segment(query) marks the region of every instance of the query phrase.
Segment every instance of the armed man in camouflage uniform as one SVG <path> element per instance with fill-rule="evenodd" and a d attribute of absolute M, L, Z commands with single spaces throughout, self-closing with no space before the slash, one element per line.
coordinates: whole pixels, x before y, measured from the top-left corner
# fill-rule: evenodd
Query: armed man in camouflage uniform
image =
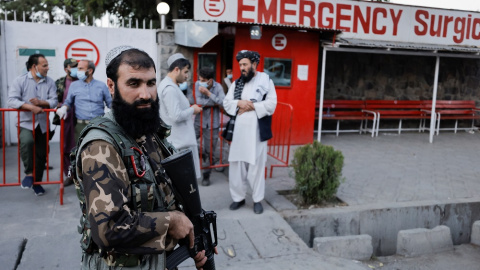
<path fill-rule="evenodd" d="M 166 177 L 152 185 L 142 187 L 142 183 L 148 174 L 155 175 L 154 179 L 160 179 L 159 175 L 164 175 L 159 162 L 166 156 L 165 147 L 155 134 L 163 126 L 159 114 L 159 102 L 156 89 L 156 72 L 153 60 L 143 51 L 127 46 L 120 46 L 109 52 L 106 58 L 108 88 L 113 97 L 112 110 L 103 117 L 113 121 L 122 132 L 118 138 L 104 136 L 95 129 L 90 129 L 83 139 L 77 160 L 77 175 L 76 186 L 79 182 L 83 185 L 86 218 L 90 228 L 84 235 L 82 246 L 84 250 L 81 269 L 165 269 L 165 252 L 172 250 L 179 240 L 188 237 L 192 249 L 194 236 L 192 222 L 181 212 L 176 210 L 170 179 Z M 132 167 L 122 156 L 112 141 L 122 137 L 135 139 L 138 152 L 143 152 L 141 161 L 138 166 L 144 168 Z M 206 261 L 205 252 L 201 251 L 193 258 L 198 269 L 202 267 Z M 145 200 L 138 204 L 140 194 L 148 191 L 148 205 L 144 207 Z M 89 138 L 90 133 L 96 133 L 98 140 Z M 136 170 L 137 179 L 132 179 L 132 170 Z M 87 227 L 82 223 L 84 233 Z M 148 173 L 142 178 L 141 172 Z"/>
<path fill-rule="evenodd" d="M 66 116 L 64 120 L 64 127 L 63 131 L 64 139 L 64 154 L 62 158 L 64 175 L 65 175 L 64 185 L 67 186 L 73 184 L 73 180 L 71 176 L 68 176 L 68 171 L 70 164 L 70 159 L 69 157 L 71 149 L 75 146 L 74 132 L 75 126 L 75 119 L 74 108 L 72 108 L 72 113 Z M 71 58 L 67 58 L 64 62 L 64 69 L 66 76 L 57 79 L 55 83 L 57 88 L 57 92 L 58 104 L 57 108 L 61 107 L 67 96 L 71 83 L 77 80 L 77 67 L 78 63 L 76 59 Z"/>

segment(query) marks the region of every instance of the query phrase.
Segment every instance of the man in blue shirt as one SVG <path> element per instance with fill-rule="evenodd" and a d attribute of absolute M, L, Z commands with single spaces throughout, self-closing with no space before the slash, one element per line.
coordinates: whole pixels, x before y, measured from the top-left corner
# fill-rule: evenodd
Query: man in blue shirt
<path fill-rule="evenodd" d="M 80 60 L 78 66 L 77 77 L 79 80 L 72 83 L 67 96 L 62 107 L 55 112 L 62 118 L 66 117 L 68 109 L 75 105 L 75 114 L 77 121 L 75 128 L 75 141 L 78 141 L 80 133 L 86 126 L 90 120 L 98 116 L 103 116 L 104 114 L 105 105 L 109 108 L 111 107 L 112 99 L 107 87 L 106 84 L 100 81 L 93 79 L 93 74 L 95 70 L 95 66 L 93 62 L 88 60 Z"/>
<path fill-rule="evenodd" d="M 16 109 L 29 110 L 26 112 L 21 112 L 19 116 L 20 118 L 20 134 L 19 138 L 21 157 L 24 164 L 24 172 L 26 176 L 21 183 L 21 187 L 25 189 L 32 188 L 37 196 L 43 195 L 45 191 L 41 185 L 33 185 L 33 181 L 41 183 L 44 171 L 47 153 L 47 116 L 43 109 L 54 108 L 57 104 L 57 99 L 55 82 L 47 75 L 49 69 L 47 60 L 43 54 L 33 54 L 29 58 L 26 64 L 28 72 L 16 78 L 13 83 L 8 92 L 8 107 Z M 35 128 L 33 125 L 33 114 L 35 114 Z M 32 175 L 35 167 L 35 179 Z"/>

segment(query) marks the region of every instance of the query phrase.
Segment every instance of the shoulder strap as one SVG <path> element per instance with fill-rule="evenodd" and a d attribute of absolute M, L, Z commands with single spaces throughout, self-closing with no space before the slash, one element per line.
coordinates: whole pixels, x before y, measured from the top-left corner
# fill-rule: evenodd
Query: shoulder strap
<path fill-rule="evenodd" d="M 97 117 L 90 122 L 82 131 L 77 142 L 77 159 L 83 147 L 88 143 L 95 140 L 102 140 L 106 141 L 114 146 L 122 157 L 123 158 L 134 155 L 134 150 L 131 149 L 132 145 L 138 148 L 136 141 L 129 137 L 119 125 L 107 117 Z M 170 130 L 170 126 L 163 124 L 160 133 L 153 134 L 157 142 L 166 156 L 170 156 L 177 151 L 165 138 L 169 136 Z"/>
<path fill-rule="evenodd" d="M 134 183 L 138 181 L 137 186 L 140 190 L 141 205 L 148 205 L 148 196 L 147 183 L 155 183 L 155 173 L 152 166 L 148 163 L 143 163 L 145 176 L 140 177 L 137 173 L 137 168 L 142 167 L 143 157 L 136 151 L 140 148 L 135 140 L 128 136 L 123 129 L 116 123 L 107 117 L 102 117 L 93 119 L 82 131 L 77 145 L 78 145 L 75 162 L 78 164 L 82 150 L 89 143 L 96 140 L 102 140 L 114 146 L 124 163 L 126 167 L 130 182 Z M 131 185 L 132 191 L 132 203 L 135 210 L 139 206 L 135 203 L 136 191 L 133 184 Z M 81 169 L 79 165 L 76 169 Z"/>
<path fill-rule="evenodd" d="M 129 148 L 136 145 L 136 142 L 132 139 L 128 137 L 120 126 L 111 120 L 105 117 L 99 117 L 92 120 L 82 131 L 80 135 L 77 143 L 78 147 L 78 154 L 80 153 L 82 148 L 89 142 L 96 140 L 103 140 L 108 142 L 114 146 L 118 150 L 122 157 L 133 155 L 133 150 Z"/>

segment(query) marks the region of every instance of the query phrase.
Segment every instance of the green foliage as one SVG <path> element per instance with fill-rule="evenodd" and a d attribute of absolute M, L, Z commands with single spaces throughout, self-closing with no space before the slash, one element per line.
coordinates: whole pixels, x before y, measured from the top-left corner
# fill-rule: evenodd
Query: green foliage
<path fill-rule="evenodd" d="M 14 16 L 13 11 L 17 12 L 16 13 L 16 19 L 19 21 L 23 20 L 23 12 L 26 16 L 26 21 L 35 21 L 35 15 L 42 17 L 48 17 L 51 23 L 55 20 L 54 15 L 56 9 L 64 10 L 68 14 L 73 14 L 77 15 L 77 10 L 83 9 L 83 1 L 77 0 L 15 0 L 13 1 L 0 1 L 0 8 L 3 12 L 7 12 L 7 20 L 13 20 Z M 2 14 L 2 20 L 4 15 Z"/>
<path fill-rule="evenodd" d="M 154 27 L 159 27 L 160 21 L 160 17 L 156 10 L 157 3 L 166 2 L 170 5 L 170 12 L 167 16 L 167 23 L 173 19 L 193 19 L 193 0 L 143 0 L 139 1 L 127 0 L 6 0 L 0 0 L 0 14 L 4 20 L 3 12 L 7 12 L 7 20 L 14 20 L 13 11 L 16 11 L 16 19 L 19 21 L 23 20 L 23 12 L 25 12 L 26 21 L 39 21 L 39 17 L 47 19 L 52 23 L 56 21 L 61 23 L 65 20 L 69 25 L 72 20 L 76 25 L 79 16 L 81 22 L 85 23 L 85 17 L 88 16 L 90 21 L 92 17 L 100 18 L 107 12 L 111 15 L 116 17 L 120 20 L 133 20 L 137 19 L 141 22 L 145 19 L 147 22 L 152 21 Z M 91 21 L 86 23 L 88 26 L 94 24 Z"/>
<path fill-rule="evenodd" d="M 296 190 L 303 199 L 304 203 L 311 204 L 316 204 L 326 200 L 330 200 L 334 198 L 340 184 L 343 179 L 341 175 L 344 159 L 343 154 L 339 151 L 334 150 L 332 146 L 323 145 L 315 140 L 314 143 L 302 146 L 295 151 L 294 158 L 291 165 L 294 169 L 296 185 Z"/>

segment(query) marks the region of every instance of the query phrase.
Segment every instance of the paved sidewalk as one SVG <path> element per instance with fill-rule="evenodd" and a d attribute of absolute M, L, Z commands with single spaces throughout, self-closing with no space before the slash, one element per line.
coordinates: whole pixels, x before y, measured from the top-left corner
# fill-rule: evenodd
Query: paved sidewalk
<path fill-rule="evenodd" d="M 352 207 L 432 200 L 445 202 L 456 199 L 475 198 L 480 191 L 478 158 L 480 149 L 480 135 L 461 132 L 457 134 L 446 132 L 434 137 L 434 143 L 430 144 L 426 133 L 407 133 L 400 135 L 386 134 L 373 139 L 366 135 L 342 134 L 338 137 L 327 135 L 322 136 L 322 143 L 332 145 L 344 154 L 345 162 L 343 173 L 347 180 L 339 187 L 338 196 Z M 480 248 L 470 245 L 455 246 L 455 251 L 416 258 L 406 258 L 395 256 L 380 258 L 376 261 L 362 262 L 318 255 L 304 243 L 283 219 L 282 211 L 294 207 L 284 197 L 277 194 L 276 190 L 287 190 L 294 187 L 294 180 L 289 176 L 289 168 L 274 168 L 273 179 L 267 179 L 265 210 L 264 215 L 253 214 L 251 199 L 247 199 L 246 205 L 236 211 L 230 211 L 227 206 L 231 203 L 227 178 L 224 173 L 212 172 L 212 185 L 208 187 L 199 187 L 204 209 L 217 211 L 218 219 L 219 255 L 215 257 L 217 269 L 373 269 L 446 269 L 475 269 L 479 269 Z M 80 212 L 74 187 L 65 187 L 64 205 L 59 205 L 58 185 L 45 185 L 46 195 L 37 198 L 31 190 L 24 190 L 17 186 L 0 188 L 1 219 L 0 250 L 0 269 L 14 269 L 18 259 L 18 269 L 78 269 L 81 257 L 77 229 Z M 7 147 L 7 179 L 17 179 L 16 162 L 16 147 Z M 50 171 L 50 178 L 56 180 L 59 176 L 59 158 L 54 157 L 58 150 L 58 144 L 52 144 L 50 153 L 54 169 Z M 192 263 L 187 260 L 180 269 L 193 269 Z"/>
<path fill-rule="evenodd" d="M 338 189 L 337 196 L 350 206 L 384 203 L 409 202 L 416 202 L 436 200 L 447 202 L 451 200 L 472 198 L 480 196 L 480 132 L 471 134 L 461 130 L 457 134 L 446 132 L 434 137 L 434 143 L 428 143 L 428 133 L 404 133 L 400 135 L 393 133 L 381 133 L 375 139 L 367 135 L 350 134 L 332 135 L 322 135 L 322 143 L 333 146 L 335 150 L 341 151 L 344 156 L 344 163 L 343 174 L 345 180 Z M 276 190 L 285 190 L 292 189 L 295 184 L 287 168 L 275 168 L 272 180 L 266 183 Z M 295 146 L 291 152 L 292 159 Z"/>
<path fill-rule="evenodd" d="M 247 199 L 246 205 L 237 211 L 231 211 L 227 208 L 231 202 L 227 178 L 224 173 L 212 172 L 211 179 L 212 185 L 208 187 L 199 186 L 204 210 L 215 210 L 218 216 L 217 220 L 219 244 L 218 249 L 219 255 L 215 257 L 217 269 L 277 269 L 281 268 L 296 269 L 337 269 L 341 265 L 353 270 L 368 269 L 359 262 L 337 258 L 324 257 L 314 253 L 297 235 L 277 211 L 264 202 L 265 212 L 261 215 L 253 214 L 252 201 Z M 79 206 L 73 186 L 65 187 L 64 205 L 59 205 L 59 185 L 44 185 L 46 195 L 39 197 L 35 196 L 32 190 L 25 190 L 17 186 L 0 188 L 0 202 L 2 209 L 0 244 L 0 269 L 13 269 L 18 263 L 17 270 L 44 269 L 78 269 L 80 265 L 81 253 L 79 241 L 80 237 L 77 231 L 80 214 Z M 16 162 L 16 147 L 8 147 L 7 179 L 17 179 Z M 50 153 L 51 165 L 55 168 L 49 172 L 51 180 L 57 180 L 60 174 L 58 160 L 54 156 L 58 151 L 58 144 L 52 144 Z M 194 269 L 192 261 L 188 260 L 181 265 L 180 269 Z"/>
<path fill-rule="evenodd" d="M 438 200 L 444 202 L 451 200 L 476 197 L 480 196 L 480 165 L 480 132 L 472 134 L 460 130 L 458 134 L 446 132 L 434 137 L 434 143 L 428 143 L 428 134 L 422 133 L 390 134 L 380 133 L 378 138 L 373 139 L 367 136 L 359 136 L 354 139 L 350 136 L 344 136 L 337 138 L 325 137 L 323 142 L 331 145 L 345 154 L 345 165 L 344 174 L 346 181 L 340 186 L 337 196 L 350 205 L 363 205 L 373 203 L 400 202 L 418 202 L 430 200 Z"/>
<path fill-rule="evenodd" d="M 410 205 L 421 205 L 434 201 L 439 204 L 443 204 L 462 201 L 480 201 L 480 136 L 478 131 L 471 133 L 460 130 L 457 134 L 446 132 L 434 137 L 434 142 L 430 144 L 426 133 L 404 133 L 400 135 L 392 133 L 380 133 L 379 137 L 373 138 L 367 135 L 349 134 L 341 134 L 338 138 L 334 135 L 322 135 L 322 144 L 331 145 L 337 150 L 343 151 L 344 159 L 343 175 L 346 181 L 340 185 L 337 196 L 349 205 L 342 209 L 372 209 Z M 405 269 L 425 270 L 480 269 L 480 247 L 469 244 L 463 244 L 455 247 L 455 251 L 410 258 L 399 256 L 382 257 L 377 260 L 362 263 L 370 268 L 390 270 Z M 294 188 L 295 183 L 287 169 L 275 168 L 273 180 L 267 180 L 267 186 L 275 190 L 288 190 Z M 335 212 L 335 209 L 325 209 L 325 212 Z"/>

